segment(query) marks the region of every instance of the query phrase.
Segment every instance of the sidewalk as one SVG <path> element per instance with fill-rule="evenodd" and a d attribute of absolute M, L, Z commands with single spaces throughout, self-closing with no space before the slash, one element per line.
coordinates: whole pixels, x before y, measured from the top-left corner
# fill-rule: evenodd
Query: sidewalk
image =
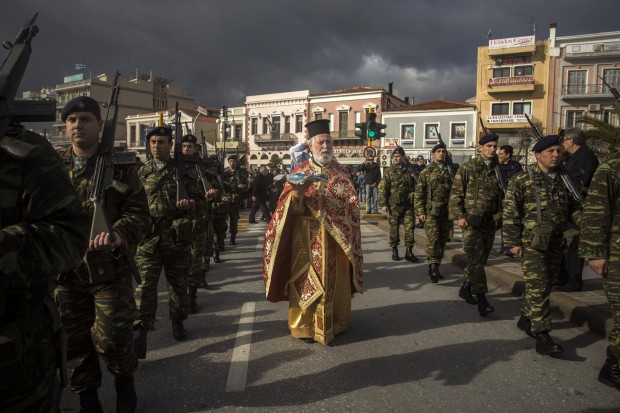
<path fill-rule="evenodd" d="M 584 290 L 580 292 L 565 293 L 553 291 L 550 298 L 552 313 L 555 319 L 569 320 L 584 329 L 605 336 L 611 329 L 611 308 L 602 288 L 602 279 L 590 270 L 586 263 L 583 274 L 584 284 Z M 522 295 L 524 288 L 524 283 L 521 271 L 520 260 L 506 257 L 497 253 L 500 243 L 499 233 L 498 231 L 492 253 L 485 268 L 490 289 L 497 288 L 518 296 Z M 461 230 L 455 226 L 453 239 L 447 243 L 443 263 L 448 263 L 463 269 L 466 263 L 466 259 L 462 246 L 462 239 Z M 362 209 L 362 220 L 375 225 L 389 233 L 389 226 L 385 214 L 365 214 Z M 415 233 L 415 248 L 424 252 L 426 243 L 426 236 L 424 230 L 416 228 Z"/>

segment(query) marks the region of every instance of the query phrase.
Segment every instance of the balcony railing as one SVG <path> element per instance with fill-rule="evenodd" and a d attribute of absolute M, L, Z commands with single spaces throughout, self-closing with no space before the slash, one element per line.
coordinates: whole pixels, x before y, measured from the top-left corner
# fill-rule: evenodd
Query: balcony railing
<path fill-rule="evenodd" d="M 268 143 L 289 142 L 298 141 L 298 137 L 293 133 L 285 133 L 271 132 L 273 133 L 261 134 L 257 134 L 253 135 L 255 143 Z"/>
<path fill-rule="evenodd" d="M 603 97 L 607 96 L 613 99 L 613 96 L 609 90 L 606 85 L 600 84 L 586 84 L 582 85 L 565 85 L 562 87 L 561 94 L 563 98 L 593 97 L 591 96 Z M 619 89 L 620 85 L 611 85 L 611 86 Z"/>
<path fill-rule="evenodd" d="M 602 54 L 611 55 L 620 55 L 620 42 L 616 41 L 617 42 L 598 42 L 578 44 L 568 44 L 565 48 L 565 56 L 567 59 L 585 57 L 583 58 L 598 56 Z"/>

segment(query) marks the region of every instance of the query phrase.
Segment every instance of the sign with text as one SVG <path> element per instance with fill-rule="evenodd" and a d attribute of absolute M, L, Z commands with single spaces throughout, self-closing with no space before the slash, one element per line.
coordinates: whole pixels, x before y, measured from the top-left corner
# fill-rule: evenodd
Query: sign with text
<path fill-rule="evenodd" d="M 507 123 L 512 123 L 527 122 L 527 120 L 523 114 L 515 114 L 511 115 L 495 115 L 486 117 L 486 122 L 490 124 Z"/>
<path fill-rule="evenodd" d="M 493 39 L 489 40 L 489 46 L 488 46 L 490 50 L 497 49 L 510 48 L 528 46 L 533 46 L 535 43 L 535 36 L 531 35 L 532 36 L 525 36 L 509 38 L 499 39 Z"/>

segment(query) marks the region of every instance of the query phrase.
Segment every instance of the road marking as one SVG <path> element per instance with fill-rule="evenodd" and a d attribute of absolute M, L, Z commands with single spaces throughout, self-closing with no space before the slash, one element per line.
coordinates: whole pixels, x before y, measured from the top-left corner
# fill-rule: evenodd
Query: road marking
<path fill-rule="evenodd" d="M 253 326 L 255 307 L 255 302 L 248 302 L 243 305 L 234 347 L 231 359 L 231 364 L 229 372 L 228 379 L 225 392 L 237 392 L 245 390 L 250 352 L 251 340 Z"/>

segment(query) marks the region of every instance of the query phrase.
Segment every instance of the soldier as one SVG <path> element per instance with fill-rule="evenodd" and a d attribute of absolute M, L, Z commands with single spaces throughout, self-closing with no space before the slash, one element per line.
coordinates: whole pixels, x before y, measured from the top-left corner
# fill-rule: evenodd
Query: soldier
<path fill-rule="evenodd" d="M 51 298 L 53 284 L 59 271 L 67 271 L 79 264 L 88 245 L 88 230 L 90 222 L 55 151 L 46 139 L 13 124 L 5 136 L 0 138 L 0 267 L 0 380 L 0 412 L 58 412 L 62 389 L 57 376 L 57 368 L 66 369 L 61 364 L 61 355 L 66 350 L 60 346 L 62 336 L 58 311 Z"/>
<path fill-rule="evenodd" d="M 522 270 L 525 283 L 525 289 L 520 318 L 516 326 L 529 336 L 536 338 L 536 350 L 539 354 L 550 355 L 560 353 L 564 350 L 549 336 L 551 325 L 549 298 L 554 278 L 560 267 L 564 246 L 564 233 L 567 228 L 567 220 L 570 216 L 574 221 L 579 211 L 579 206 L 570 196 L 556 170 L 559 165 L 562 151 L 558 135 L 550 135 L 542 138 L 532 147 L 537 163 L 518 174 L 509 181 L 503 208 L 504 238 L 512 253 L 522 259 Z"/>
<path fill-rule="evenodd" d="M 209 235 L 207 242 L 210 243 L 209 251 L 213 257 L 214 263 L 221 263 L 220 251 L 224 250 L 224 240 L 226 236 L 227 229 L 228 205 L 230 199 L 228 195 L 225 191 L 225 187 L 223 182 L 219 173 L 220 169 L 220 163 L 217 155 L 211 155 L 209 158 L 209 171 L 211 182 L 217 192 L 213 199 L 211 199 L 212 218 L 212 235 Z"/>
<path fill-rule="evenodd" d="M 170 152 L 172 148 L 172 132 L 168 125 L 154 129 L 146 136 L 153 158 L 147 161 L 138 173 L 145 188 L 153 224 L 151 233 L 139 244 L 136 258 L 142 281 L 136 290 L 138 310 L 138 318 L 135 323 L 136 336 L 134 345 L 137 356 L 141 359 L 146 358 L 147 344 L 147 331 L 153 328 L 158 300 L 157 288 L 162 268 L 164 268 L 168 284 L 169 302 L 169 315 L 172 322 L 173 338 L 178 341 L 185 340 L 187 335 L 183 322 L 188 316 L 188 298 L 187 275 L 191 267 L 192 220 L 195 203 L 204 199 L 193 178 L 187 175 L 180 177 L 189 197 L 176 201 L 177 184 L 174 179 L 174 167 Z"/>
<path fill-rule="evenodd" d="M 63 326 L 67 329 L 68 357 L 71 390 L 79 395 L 82 409 L 101 410 L 97 390 L 101 384 L 101 374 L 98 354 L 104 361 L 109 371 L 114 375 L 117 395 L 117 408 L 123 411 L 134 411 L 137 403 L 133 375 L 139 364 L 132 347 L 135 306 L 132 276 L 133 254 L 138 243 L 150 229 L 150 218 L 144 189 L 139 180 L 134 165 L 115 166 L 114 172 L 115 182 L 105 193 L 104 209 L 113 233 L 97 234 L 90 244 L 82 263 L 74 269 L 60 275 L 55 295 Z M 59 152 L 74 188 L 89 216 L 93 217 L 94 207 L 90 199 L 90 190 L 96 169 L 99 138 L 103 125 L 99 104 L 90 97 L 81 96 L 68 101 L 61 113 L 61 119 L 66 123 L 66 136 L 73 143 Z"/>
<path fill-rule="evenodd" d="M 230 197 L 230 201 L 228 210 L 230 237 L 230 245 L 236 245 L 237 224 L 239 219 L 239 212 L 241 205 L 241 198 L 243 193 L 247 188 L 247 180 L 244 180 L 238 169 L 237 160 L 237 155 L 230 155 L 228 158 L 228 166 L 224 172 L 224 183 L 227 187 L 227 191 Z"/>
<path fill-rule="evenodd" d="M 608 336 L 607 359 L 600 371 L 598 378 L 600 382 L 620 390 L 620 238 L 620 154 L 616 152 L 609 159 L 600 164 L 593 177 L 587 196 L 581 221 L 586 224 L 581 226 L 579 249 L 579 255 L 588 259 L 592 270 L 603 277 L 603 287 L 612 308 L 613 320 L 613 327 Z"/>
<path fill-rule="evenodd" d="M 445 246 L 447 241 L 452 223 L 448 218 L 448 209 L 447 209 L 452 181 L 446 162 L 447 151 L 445 144 L 439 143 L 432 148 L 433 163 L 421 171 L 416 186 L 414 201 L 414 208 L 420 221 L 425 223 L 424 228 L 427 238 L 426 248 L 427 262 L 429 266 L 429 275 L 432 282 L 436 284 L 441 277 L 439 269 L 444 253 Z"/>
<path fill-rule="evenodd" d="M 498 138 L 497 134 L 484 134 L 479 141 L 479 156 L 463 164 L 456 174 L 451 190 L 449 205 L 449 219 L 457 221 L 457 225 L 463 230 L 463 248 L 466 254 L 467 262 L 464 272 L 464 280 L 458 294 L 468 303 L 473 305 L 477 304 L 480 316 L 485 316 L 494 312 L 494 308 L 490 305 L 485 295 L 488 291 L 486 275 L 484 267 L 487 261 L 493 245 L 495 233 L 501 221 L 501 204 L 502 192 L 495 173 L 497 162 L 496 154 Z M 475 299 L 472 294 L 476 295 Z"/>
<path fill-rule="evenodd" d="M 413 207 L 413 197 L 415 189 L 415 181 L 406 164 L 404 151 L 400 146 L 392 152 L 392 165 L 385 174 L 379 185 L 379 201 L 381 204 L 383 213 L 389 212 L 389 221 L 390 227 L 389 244 L 392 248 L 392 260 L 396 261 L 401 260 L 398 253 L 399 237 L 399 224 L 402 220 L 404 228 L 406 251 L 405 259 L 414 263 L 420 260 L 413 255 L 415 215 Z"/>

